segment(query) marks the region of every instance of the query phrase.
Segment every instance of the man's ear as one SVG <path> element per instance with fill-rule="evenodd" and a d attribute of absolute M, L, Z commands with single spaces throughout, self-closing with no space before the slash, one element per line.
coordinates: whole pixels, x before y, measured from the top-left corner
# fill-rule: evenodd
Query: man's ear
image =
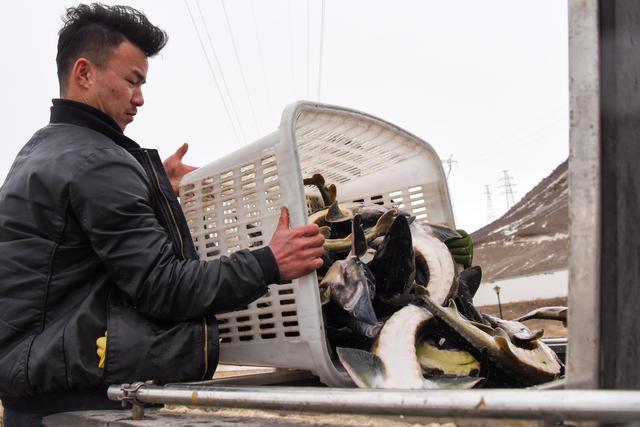
<path fill-rule="evenodd" d="M 85 89 L 89 89 L 93 85 L 95 78 L 95 65 L 89 60 L 85 58 L 81 57 L 76 60 L 71 71 L 70 80 L 69 84 L 74 84 Z"/>

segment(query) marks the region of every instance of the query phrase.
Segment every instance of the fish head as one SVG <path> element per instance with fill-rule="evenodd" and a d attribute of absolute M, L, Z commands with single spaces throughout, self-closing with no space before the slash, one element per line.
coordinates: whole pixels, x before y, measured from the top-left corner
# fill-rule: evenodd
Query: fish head
<path fill-rule="evenodd" d="M 363 227 L 367 228 L 375 226 L 380 217 L 390 209 L 386 207 L 375 203 L 363 203 L 352 207 L 354 215 L 358 214 L 362 217 Z"/>
<path fill-rule="evenodd" d="M 341 223 L 350 220 L 353 216 L 352 212 L 349 210 L 340 206 L 335 200 L 330 206 L 327 211 L 325 217 L 325 221 L 330 224 Z"/>
<path fill-rule="evenodd" d="M 532 331 L 527 328 L 523 330 L 517 332 L 513 334 L 512 342 L 517 345 L 522 345 L 539 339 L 543 337 L 544 333 L 544 329 L 540 329 Z"/>
<path fill-rule="evenodd" d="M 344 286 L 338 289 L 334 289 L 333 294 L 334 300 L 346 311 L 350 313 L 352 317 L 370 324 L 376 324 L 378 321 L 373 308 L 370 287 L 369 278 L 366 272 L 366 266 L 356 257 L 351 257 L 344 261 L 343 278 L 343 282 Z"/>
<path fill-rule="evenodd" d="M 397 211 L 394 207 L 385 212 L 378 220 L 375 227 L 377 236 L 385 235 L 393 223 L 394 219 L 397 215 Z"/>
<path fill-rule="evenodd" d="M 329 301 L 334 293 L 334 289 L 340 289 L 344 287 L 344 280 L 342 272 L 344 261 L 335 261 L 328 269 L 319 285 L 320 292 L 321 304 L 324 305 Z"/>
<path fill-rule="evenodd" d="M 531 331 L 526 325 L 518 321 L 501 319 L 497 317 L 484 313 L 481 316 L 494 328 L 500 328 L 508 337 L 511 342 L 517 345 L 524 345 L 532 341 L 539 339 L 544 334 L 544 330 Z"/>

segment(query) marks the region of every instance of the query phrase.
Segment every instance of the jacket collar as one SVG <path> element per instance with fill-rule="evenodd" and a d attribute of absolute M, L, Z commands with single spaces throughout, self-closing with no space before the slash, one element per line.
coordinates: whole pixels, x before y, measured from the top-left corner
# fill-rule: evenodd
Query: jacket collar
<path fill-rule="evenodd" d="M 141 148 L 136 142 L 124 135 L 122 131 L 114 120 L 105 113 L 87 104 L 75 101 L 64 99 L 53 99 L 52 102 L 50 121 L 51 124 L 57 124 L 66 123 L 89 128 L 102 134 L 114 141 L 118 145 L 128 150 Z"/>

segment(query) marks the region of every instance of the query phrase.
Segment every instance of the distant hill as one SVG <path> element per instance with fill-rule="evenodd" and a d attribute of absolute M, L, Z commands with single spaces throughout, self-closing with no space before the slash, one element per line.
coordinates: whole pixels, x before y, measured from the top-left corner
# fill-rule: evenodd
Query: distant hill
<path fill-rule="evenodd" d="M 483 271 L 483 280 L 488 281 L 563 269 L 568 267 L 568 164 L 566 160 L 530 191 L 502 217 L 488 225 L 472 233 L 474 244 L 474 264 L 482 266 Z"/>

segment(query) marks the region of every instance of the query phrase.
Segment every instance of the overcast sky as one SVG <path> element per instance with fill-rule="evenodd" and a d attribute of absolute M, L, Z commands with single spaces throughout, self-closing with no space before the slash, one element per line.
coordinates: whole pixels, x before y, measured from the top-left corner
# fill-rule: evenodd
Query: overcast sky
<path fill-rule="evenodd" d="M 169 32 L 169 43 L 159 56 L 151 59 L 147 83 L 144 87 L 145 104 L 125 133 L 144 146 L 158 148 L 163 158 L 171 154 L 183 141 L 192 147 L 185 161 L 200 166 L 277 129 L 284 106 L 296 100 L 309 99 L 362 110 L 400 126 L 430 143 L 443 158 L 454 157 L 449 182 L 458 226 L 472 231 L 487 223 L 486 185 L 490 185 L 496 217 L 507 209 L 499 180 L 506 168 L 516 184 L 516 201 L 568 156 L 568 66 L 566 1 L 553 0 L 430 1 L 420 0 L 325 0 L 324 39 L 321 35 L 322 1 L 314 0 L 218 0 L 158 1 L 111 2 L 131 5 L 145 12 L 152 22 Z M 3 24 L 0 28 L 0 46 L 3 57 L 0 73 L 5 101 L 0 104 L 0 120 L 3 136 L 0 177 L 3 181 L 17 152 L 37 129 L 48 123 L 50 99 L 58 96 L 55 62 L 57 34 L 65 7 L 76 4 L 69 1 L 37 1 L 3 3 Z M 224 104 L 212 76 L 212 70 L 221 88 Z M 212 69 L 208 64 L 200 40 L 204 44 Z"/>

